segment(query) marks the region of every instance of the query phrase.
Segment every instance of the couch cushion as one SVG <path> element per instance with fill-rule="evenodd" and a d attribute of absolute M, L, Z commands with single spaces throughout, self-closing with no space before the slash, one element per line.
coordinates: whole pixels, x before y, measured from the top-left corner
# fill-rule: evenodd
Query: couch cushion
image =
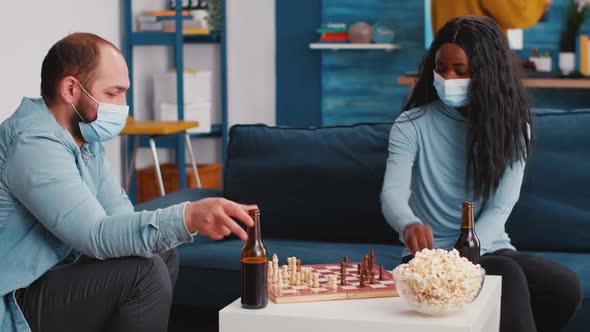
<path fill-rule="evenodd" d="M 590 212 L 590 110 L 564 111 L 546 110 L 535 110 L 534 124 L 537 135 L 537 143 L 527 167 L 519 201 L 516 205 L 507 223 L 507 230 L 514 244 L 518 249 L 553 251 L 571 251 L 590 252 Z"/>
<path fill-rule="evenodd" d="M 386 222 L 381 212 L 379 195 L 381 190 L 387 157 L 388 139 L 391 124 L 362 124 L 350 126 L 303 129 L 273 128 L 262 125 L 238 125 L 231 128 L 224 187 L 224 197 L 240 202 L 258 204 L 261 209 L 262 233 L 265 238 L 298 239 L 339 242 L 398 243 L 398 236 Z"/>

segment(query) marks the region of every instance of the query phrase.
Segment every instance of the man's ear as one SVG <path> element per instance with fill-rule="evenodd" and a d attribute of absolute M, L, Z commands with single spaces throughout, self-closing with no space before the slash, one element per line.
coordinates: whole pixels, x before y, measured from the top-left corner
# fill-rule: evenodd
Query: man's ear
<path fill-rule="evenodd" d="M 66 76 L 59 81 L 58 88 L 58 94 L 63 101 L 68 104 L 73 103 L 78 99 L 80 89 L 77 88 L 77 81 L 75 77 L 71 76 Z"/>

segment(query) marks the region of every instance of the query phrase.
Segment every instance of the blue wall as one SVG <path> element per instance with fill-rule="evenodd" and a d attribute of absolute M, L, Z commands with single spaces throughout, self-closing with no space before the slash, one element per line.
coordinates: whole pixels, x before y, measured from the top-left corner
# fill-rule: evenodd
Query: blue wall
<path fill-rule="evenodd" d="M 382 22 L 394 28 L 396 32 L 395 43 L 400 44 L 402 49 L 390 53 L 382 51 L 323 51 L 321 56 L 322 102 L 321 100 L 322 124 L 326 125 L 349 124 L 361 122 L 390 121 L 397 115 L 406 96 L 409 87 L 397 85 L 396 79 L 407 72 L 416 70 L 424 53 L 424 1 L 380 0 L 322 0 L 322 23 L 333 22 L 342 22 L 350 24 L 361 20 L 369 23 Z M 554 0 L 548 21 L 540 23 L 524 32 L 525 50 L 519 53 L 528 57 L 531 49 L 538 48 L 553 55 L 555 68 L 557 63 L 557 48 L 567 0 Z M 544 89 L 532 90 L 530 94 L 532 103 L 534 107 L 575 108 L 590 107 L 590 90 L 567 90 Z M 590 21 L 584 25 L 583 32 L 590 33 Z"/>
<path fill-rule="evenodd" d="M 289 126 L 310 126 L 348 124 L 362 122 L 392 121 L 398 114 L 408 90 L 408 86 L 401 86 L 396 83 L 397 77 L 416 70 L 424 53 L 424 0 L 300 0 L 296 1 L 276 1 L 277 124 Z M 308 45 L 319 37 L 314 31 L 321 23 L 340 22 L 351 24 L 358 21 L 365 21 L 369 23 L 381 22 L 394 28 L 396 32 L 396 41 L 403 49 L 392 52 L 376 51 L 326 51 L 310 50 Z M 535 47 L 551 54 L 556 69 L 559 38 L 564 18 L 567 0 L 553 0 L 548 22 L 542 22 L 524 32 L 525 50 L 519 52 L 525 59 Z M 590 107 L 590 90 L 550 89 L 530 90 L 532 106 L 570 109 Z M 582 32 L 590 34 L 590 21 L 583 26 Z"/>

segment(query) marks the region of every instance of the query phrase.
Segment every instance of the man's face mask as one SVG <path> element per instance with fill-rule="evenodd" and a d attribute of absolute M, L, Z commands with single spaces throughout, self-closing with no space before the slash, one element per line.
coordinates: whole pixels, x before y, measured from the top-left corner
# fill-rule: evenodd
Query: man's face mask
<path fill-rule="evenodd" d="M 112 139 L 121 133 L 126 123 L 129 110 L 129 105 L 119 105 L 99 102 L 87 92 L 85 88 L 78 82 L 83 91 L 95 102 L 98 104 L 98 109 L 97 118 L 94 122 L 87 123 L 85 119 L 80 114 L 74 105 L 72 104 L 74 109 L 83 122 L 78 123 L 83 137 L 88 142 L 104 142 Z"/>
<path fill-rule="evenodd" d="M 435 71 L 433 71 L 434 75 L 434 79 L 433 84 L 441 101 L 447 105 L 453 107 L 461 107 L 467 105 L 469 102 L 469 89 L 470 79 L 454 79 L 446 80 Z"/>

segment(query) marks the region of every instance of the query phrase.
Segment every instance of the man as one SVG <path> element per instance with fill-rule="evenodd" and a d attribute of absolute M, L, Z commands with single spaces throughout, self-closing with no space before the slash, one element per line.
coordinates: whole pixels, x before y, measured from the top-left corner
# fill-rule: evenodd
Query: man
<path fill-rule="evenodd" d="M 505 32 L 509 29 L 520 29 L 527 28 L 534 25 L 540 20 L 551 5 L 552 0 L 451 0 L 431 0 L 432 21 L 433 35 L 436 35 L 439 29 L 453 18 L 461 16 L 470 15 L 488 16 L 495 20 L 502 30 Z"/>
<path fill-rule="evenodd" d="M 0 278 L 0 331 L 166 331 L 173 287 L 179 270 L 175 246 L 190 241 L 197 232 L 218 240 L 232 233 L 245 240 L 247 233 L 230 217 L 235 217 L 248 226 L 254 225 L 246 210 L 254 208 L 218 198 L 187 202 L 156 211 L 135 212 L 128 198 L 111 172 L 102 143 L 118 135 L 124 126 L 128 111 L 125 94 L 129 87 L 128 70 L 121 52 L 109 42 L 93 34 L 75 33 L 57 42 L 49 51 L 41 66 L 41 99 L 25 98 L 14 114 L 0 125 Z"/>

